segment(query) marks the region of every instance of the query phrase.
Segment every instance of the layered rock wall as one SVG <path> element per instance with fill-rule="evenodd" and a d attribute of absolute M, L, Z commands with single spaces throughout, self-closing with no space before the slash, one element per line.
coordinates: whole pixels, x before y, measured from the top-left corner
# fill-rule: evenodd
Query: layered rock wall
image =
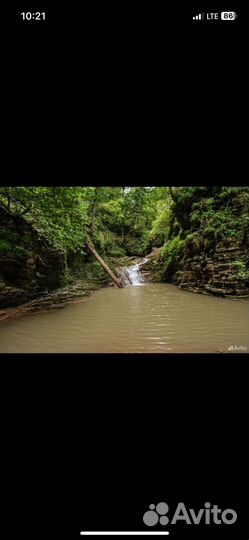
<path fill-rule="evenodd" d="M 182 253 L 182 258 L 178 261 L 177 266 L 171 277 L 172 282 L 185 289 L 197 292 L 203 292 L 225 296 L 249 296 L 249 287 L 247 282 L 240 274 L 239 268 L 236 263 L 238 261 L 246 263 L 246 252 L 240 241 L 231 240 L 224 242 L 224 241 L 217 244 L 210 250 L 205 249 L 205 245 L 200 249 L 199 253 L 193 253 L 191 246 L 187 245 Z"/>
<path fill-rule="evenodd" d="M 16 306 L 38 295 L 43 291 L 47 291 L 55 289 L 63 284 L 63 277 L 65 270 L 65 254 L 48 244 L 46 240 L 40 237 L 36 231 L 20 216 L 16 216 L 0 208 L 0 308 Z"/>

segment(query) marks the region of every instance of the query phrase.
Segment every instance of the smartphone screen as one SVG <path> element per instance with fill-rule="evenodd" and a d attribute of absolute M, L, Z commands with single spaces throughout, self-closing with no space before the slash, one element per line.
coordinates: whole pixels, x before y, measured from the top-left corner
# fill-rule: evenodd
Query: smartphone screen
<path fill-rule="evenodd" d="M 247 539 L 248 473 L 248 323 L 249 269 L 248 246 L 249 207 L 248 166 L 248 5 L 236 3 L 211 6 L 178 5 L 89 4 L 47 7 L 40 5 L 4 6 L 1 13 L 2 83 L 0 209 L 0 341 L 2 393 L 2 452 L 1 488 L 3 497 L 1 527 L 3 538 L 78 538 L 86 536 L 168 536 L 173 539 Z"/>

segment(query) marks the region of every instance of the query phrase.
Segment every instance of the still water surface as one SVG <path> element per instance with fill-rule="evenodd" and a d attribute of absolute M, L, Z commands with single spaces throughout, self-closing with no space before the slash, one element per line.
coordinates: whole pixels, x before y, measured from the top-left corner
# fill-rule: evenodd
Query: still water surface
<path fill-rule="evenodd" d="M 248 302 L 244 300 L 232 300 L 184 291 L 173 285 L 160 283 L 126 287 L 122 289 L 114 288 L 107 288 L 97 291 L 81 303 L 75 304 L 62 309 L 25 316 L 16 319 L 8 320 L 0 325 L 0 352 L 35 353 L 39 352 L 72 353 L 155 352 L 161 353 L 174 352 L 229 352 L 228 347 L 243 347 L 249 350 L 248 327 Z M 247 352 L 241 348 L 238 352 Z"/>

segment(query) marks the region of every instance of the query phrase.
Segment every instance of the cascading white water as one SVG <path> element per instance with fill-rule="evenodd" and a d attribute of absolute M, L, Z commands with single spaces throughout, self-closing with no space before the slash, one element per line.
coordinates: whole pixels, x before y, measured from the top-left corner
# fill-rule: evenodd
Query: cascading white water
<path fill-rule="evenodd" d="M 139 269 L 139 264 L 137 264 L 129 268 L 126 268 L 127 276 L 128 280 L 130 285 L 142 285 L 140 284 L 144 282 L 143 276 L 140 274 Z"/>
<path fill-rule="evenodd" d="M 135 285 L 133 286 L 141 285 L 145 282 L 144 278 L 140 271 L 140 266 L 144 264 L 147 260 L 147 258 L 144 258 L 142 262 L 133 266 L 130 266 L 122 268 L 120 272 L 123 285 L 127 286 L 130 285 Z"/>

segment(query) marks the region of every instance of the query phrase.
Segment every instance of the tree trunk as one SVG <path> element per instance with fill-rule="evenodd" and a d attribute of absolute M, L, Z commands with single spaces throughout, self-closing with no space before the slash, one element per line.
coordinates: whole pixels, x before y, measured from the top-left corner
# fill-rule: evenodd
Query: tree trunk
<path fill-rule="evenodd" d="M 92 209 L 91 226 L 91 231 L 93 231 L 95 223 L 95 216 L 97 208 L 98 196 L 98 187 L 95 188 L 93 204 Z"/>
<path fill-rule="evenodd" d="M 89 237 L 87 237 L 86 241 L 86 245 L 90 251 L 94 256 L 106 272 L 115 284 L 120 288 L 122 288 L 121 280 L 115 276 L 111 269 L 108 266 L 105 262 L 100 256 L 95 249 Z"/>
<path fill-rule="evenodd" d="M 169 187 L 169 192 L 171 197 L 174 202 L 177 202 L 177 198 L 172 188 L 173 187 Z"/>

